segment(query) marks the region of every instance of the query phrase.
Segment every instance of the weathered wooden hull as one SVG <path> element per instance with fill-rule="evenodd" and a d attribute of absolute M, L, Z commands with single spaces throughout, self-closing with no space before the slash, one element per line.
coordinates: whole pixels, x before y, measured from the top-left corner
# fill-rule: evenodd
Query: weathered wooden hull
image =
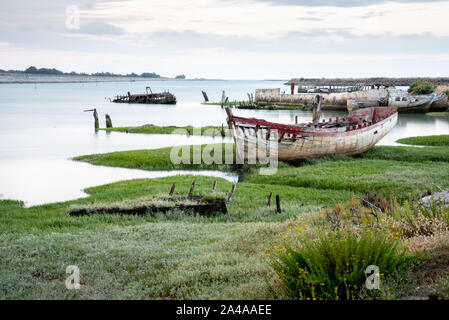
<path fill-rule="evenodd" d="M 299 106 L 300 105 L 311 105 L 316 94 L 314 93 L 305 93 L 293 94 L 280 93 L 280 89 L 256 89 L 255 94 L 255 102 L 259 104 L 270 104 L 293 105 Z M 342 109 L 345 109 L 348 100 L 379 100 L 386 99 L 388 92 L 386 89 L 375 89 L 371 90 L 365 90 L 350 92 L 326 93 L 319 94 L 323 97 L 323 106 L 342 106 Z"/>
<path fill-rule="evenodd" d="M 431 112 L 443 112 L 447 110 L 448 108 L 448 96 L 445 93 L 436 95 L 434 100 L 430 106 L 428 111 Z"/>
<path fill-rule="evenodd" d="M 176 98 L 173 94 L 166 92 L 162 93 L 157 93 L 135 94 L 130 94 L 122 96 L 118 96 L 114 98 L 112 102 L 117 103 L 127 103 L 150 104 L 176 104 Z"/>
<path fill-rule="evenodd" d="M 228 117 L 228 123 L 234 138 L 238 155 L 246 159 L 257 159 L 256 145 L 261 150 L 269 150 L 272 143 L 277 143 L 277 159 L 281 161 L 292 161 L 338 154 L 353 155 L 366 151 L 380 141 L 397 123 L 397 112 L 388 107 L 373 107 L 368 110 L 389 109 L 378 112 L 386 115 L 376 119 L 366 117 L 359 121 L 354 122 L 353 120 L 363 113 L 367 113 L 368 109 L 353 112 L 351 125 L 326 128 L 327 124 L 338 123 L 339 121 L 321 123 L 317 126 L 303 125 L 296 126 L 271 123 L 262 120 L 233 117 Z"/>

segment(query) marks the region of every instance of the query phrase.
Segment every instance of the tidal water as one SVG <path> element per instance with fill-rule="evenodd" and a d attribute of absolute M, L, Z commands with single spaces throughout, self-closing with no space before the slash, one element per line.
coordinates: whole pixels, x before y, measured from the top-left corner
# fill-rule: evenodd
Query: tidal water
<path fill-rule="evenodd" d="M 237 177 L 222 172 L 200 171 L 189 172 L 163 171 L 153 172 L 138 170 L 93 166 L 85 163 L 73 162 L 70 158 L 77 155 L 139 149 L 151 149 L 178 145 L 222 142 L 221 138 L 201 137 L 189 137 L 177 135 L 149 135 L 94 132 L 92 114 L 82 110 L 96 108 L 99 114 L 101 127 L 105 127 L 104 114 L 109 114 L 115 127 L 149 124 L 182 126 L 187 125 L 201 126 L 208 125 L 220 125 L 225 122 L 225 112 L 218 106 L 201 105 L 203 98 L 200 90 L 206 91 L 211 101 L 218 101 L 221 97 L 221 90 L 225 91 L 230 100 L 247 99 L 247 93 L 254 93 L 256 88 L 285 88 L 280 81 L 226 81 L 192 80 L 182 81 L 159 80 L 155 81 L 78 83 L 8 84 L 0 84 L 0 199 L 24 200 L 27 206 L 75 199 L 86 195 L 82 190 L 87 187 L 128 179 L 157 177 L 180 174 L 195 174 L 222 177 L 232 181 Z M 420 135 L 449 134 L 449 120 L 446 114 L 434 115 L 400 115 L 398 125 L 379 144 L 394 145 L 396 140 L 403 137 Z M 107 99 L 119 94 L 144 92 L 146 86 L 151 86 L 153 92 L 168 90 L 176 95 L 178 101 L 176 105 L 113 104 Z M 236 110 L 235 114 L 294 124 L 295 115 L 302 121 L 309 121 L 312 113 L 303 111 L 266 111 Z M 341 112 L 323 112 L 325 117 L 341 115 Z"/>

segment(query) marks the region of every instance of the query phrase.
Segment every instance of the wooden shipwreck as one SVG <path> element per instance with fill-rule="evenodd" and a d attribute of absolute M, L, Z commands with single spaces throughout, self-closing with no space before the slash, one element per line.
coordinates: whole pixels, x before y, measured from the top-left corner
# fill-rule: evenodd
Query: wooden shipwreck
<path fill-rule="evenodd" d="M 160 93 L 153 93 L 150 87 L 146 87 L 146 93 L 140 94 L 132 94 L 129 92 L 125 95 L 115 96 L 112 102 L 117 103 L 129 103 L 150 104 L 176 104 L 177 101 L 175 96 L 171 93 L 167 91 Z"/>
<path fill-rule="evenodd" d="M 228 125 L 233 135 L 236 146 L 237 154 L 245 159 L 256 159 L 259 152 L 254 152 L 254 148 L 262 148 L 262 150 L 270 150 L 270 144 L 277 143 L 277 159 L 281 161 L 293 161 L 336 154 L 354 155 L 368 150 L 383 138 L 397 123 L 397 109 L 393 107 L 371 107 L 350 112 L 349 116 L 319 121 L 322 101 L 322 96 L 317 96 L 314 108 L 314 116 L 312 122 L 299 124 L 283 124 L 270 122 L 260 119 L 238 117 L 234 116 L 230 108 L 226 108 Z"/>

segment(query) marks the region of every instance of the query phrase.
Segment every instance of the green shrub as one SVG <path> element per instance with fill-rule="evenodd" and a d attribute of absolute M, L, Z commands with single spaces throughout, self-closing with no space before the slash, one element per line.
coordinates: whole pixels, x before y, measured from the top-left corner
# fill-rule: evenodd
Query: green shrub
<path fill-rule="evenodd" d="M 409 256 L 398 240 L 393 239 L 384 233 L 376 232 L 369 229 L 362 230 L 358 236 L 356 232 L 341 229 L 334 232 L 320 232 L 314 240 L 308 233 L 299 238 L 298 244 L 293 246 L 286 243 L 270 255 L 270 264 L 281 280 L 283 289 L 288 297 L 296 299 L 322 299 L 337 300 L 356 299 L 367 278 L 365 271 L 368 266 L 374 265 L 379 267 L 381 279 L 385 275 L 390 275 L 399 267 L 404 265 L 409 260 Z"/>
<path fill-rule="evenodd" d="M 429 82 L 420 80 L 421 81 L 416 81 L 410 84 L 408 91 L 409 93 L 416 94 L 430 94 L 435 90 L 436 86 L 436 85 Z"/>

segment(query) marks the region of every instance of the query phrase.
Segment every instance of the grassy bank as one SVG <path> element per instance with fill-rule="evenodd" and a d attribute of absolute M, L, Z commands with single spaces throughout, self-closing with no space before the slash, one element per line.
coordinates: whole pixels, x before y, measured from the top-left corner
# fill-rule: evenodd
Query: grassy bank
<path fill-rule="evenodd" d="M 435 135 L 431 136 L 422 136 L 405 138 L 397 140 L 396 142 L 404 144 L 412 145 L 431 146 L 449 146 L 449 135 Z"/>
<path fill-rule="evenodd" d="M 264 104 L 260 104 L 254 109 L 261 110 L 297 110 L 302 108 L 304 106 L 292 105 L 288 105 Z M 240 106 L 244 107 L 244 106 L 249 104 L 249 102 L 247 101 L 228 101 L 225 106 Z M 221 102 L 203 102 L 202 104 L 204 105 L 221 106 Z"/>
<path fill-rule="evenodd" d="M 215 196 L 226 197 L 233 184 L 223 179 L 195 176 L 182 176 L 124 181 L 85 189 L 89 197 L 72 201 L 25 208 L 17 201 L 0 201 L 0 298 L 88 298 L 207 299 L 334 298 L 331 287 L 315 296 L 308 286 L 294 287 L 292 291 L 285 290 L 281 269 L 274 267 L 272 258 L 278 259 L 287 238 L 290 245 L 304 257 L 327 259 L 327 247 L 341 253 L 344 248 L 359 248 L 355 236 L 362 228 L 381 229 L 379 239 L 366 235 L 362 253 L 374 263 L 383 262 L 369 253 L 381 247 L 391 262 L 383 265 L 388 271 L 382 290 L 377 295 L 367 292 L 337 290 L 339 296 L 349 294 L 350 298 L 382 298 L 393 299 L 416 294 L 412 289 L 419 286 L 436 262 L 449 255 L 443 245 L 447 243 L 440 220 L 445 217 L 444 212 L 425 216 L 411 211 L 406 201 L 410 194 L 421 193 L 428 188 L 449 187 L 449 155 L 446 147 L 385 147 L 381 146 L 356 157 L 332 156 L 294 164 L 281 164 L 275 176 L 261 176 L 255 168 L 239 167 L 246 175 L 237 185 L 233 201 L 227 204 L 229 214 L 210 217 L 188 215 L 177 211 L 161 214 L 138 216 L 126 216 L 97 214 L 79 217 L 68 216 L 68 209 L 74 205 L 89 205 L 138 201 L 155 196 L 167 196 L 173 183 L 176 183 L 175 196 L 187 196 L 192 180 L 196 181 L 194 195 L 212 195 L 213 180 L 218 181 Z M 221 164 L 173 164 L 169 159 L 171 148 L 142 150 L 80 156 L 74 159 L 97 165 L 154 170 L 187 169 L 192 170 L 235 170 L 234 166 Z M 391 199 L 388 212 L 379 214 L 379 220 L 374 219 L 370 209 L 356 201 L 369 190 L 388 198 L 393 192 L 398 198 L 398 205 Z M 81 274 L 81 291 L 65 290 L 65 268 L 69 265 L 79 265 Z M 424 258 L 415 269 L 406 264 L 409 254 L 401 258 L 401 248 L 422 248 Z M 310 246 L 303 250 L 295 240 L 304 236 L 329 244 L 318 247 Z M 277 213 L 274 205 L 267 207 L 269 193 L 280 196 L 282 213 Z M 335 285 L 344 274 L 333 274 L 328 269 L 319 280 L 330 280 Z M 443 297 L 448 288 L 443 279 L 434 283 L 429 293 L 439 284 L 438 295 Z M 344 222 L 353 238 L 333 234 Z M 189 146 L 189 160 L 208 149 Z M 333 256 L 339 261 L 352 260 L 352 255 Z M 351 285 L 359 285 L 362 273 L 358 272 Z M 408 269 L 398 277 L 394 271 L 404 267 Z M 371 200 L 382 208 L 383 201 Z M 439 263 L 440 270 L 448 269 Z M 361 271 L 365 265 L 357 265 Z"/>
<path fill-rule="evenodd" d="M 101 128 L 100 130 L 103 130 L 107 132 L 139 133 L 144 134 L 182 134 L 215 136 L 219 136 L 227 134 L 226 128 L 215 126 L 207 126 L 199 128 L 191 126 L 184 126 L 180 127 L 174 126 L 158 126 L 151 124 L 146 124 L 146 125 L 130 127 Z"/>

